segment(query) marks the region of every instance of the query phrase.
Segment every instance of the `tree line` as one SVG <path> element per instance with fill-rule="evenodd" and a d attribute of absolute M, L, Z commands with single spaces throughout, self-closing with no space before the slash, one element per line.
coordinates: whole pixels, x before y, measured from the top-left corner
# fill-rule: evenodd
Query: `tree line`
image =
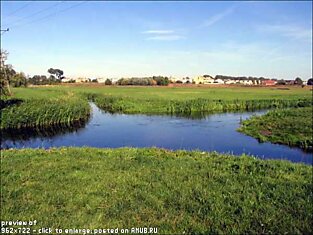
<path fill-rule="evenodd" d="M 6 64 L 6 61 L 8 56 L 8 52 L 4 50 L 1 49 L 0 58 L 1 62 L 0 73 L 0 85 L 1 85 L 0 89 L 1 95 L 11 95 L 11 91 L 10 87 L 19 87 L 24 86 L 25 88 L 28 84 L 37 85 L 48 85 L 60 83 L 64 76 L 63 77 L 64 72 L 62 70 L 58 69 L 54 69 L 52 68 L 48 69 L 48 73 L 50 73 L 50 76 L 48 77 L 45 75 L 35 75 L 32 77 L 28 77 L 22 72 L 16 72 L 11 64 Z"/>
<path fill-rule="evenodd" d="M 6 64 L 8 53 L 7 51 L 1 50 L 1 57 L 0 55 L 1 63 L 0 75 L 1 94 L 6 95 L 11 95 L 10 87 L 16 87 L 27 86 L 28 84 L 35 85 L 48 85 L 59 84 L 64 77 L 64 73 L 61 69 L 49 68 L 47 72 L 51 75 L 48 77 L 45 75 L 35 75 L 32 77 L 28 77 L 22 72 L 16 72 L 11 64 Z M 140 78 L 136 77 L 130 78 L 123 78 L 119 79 L 116 83 L 118 85 L 130 85 L 147 86 L 152 85 L 167 86 L 170 82 L 169 78 L 165 76 L 155 76 L 151 77 L 146 77 Z M 270 78 L 258 77 L 244 77 L 246 76 L 237 77 L 221 75 L 216 75 L 214 79 L 229 80 L 266 80 Z M 301 78 L 297 77 L 293 82 L 293 84 L 298 85 L 305 85 Z M 283 79 L 279 79 L 273 78 L 270 80 L 276 80 L 278 85 L 285 85 L 288 83 Z M 313 85 L 313 79 L 311 78 L 307 80 L 307 85 Z M 108 78 L 105 82 L 105 85 L 112 85 L 112 81 Z M 90 80 L 90 82 L 98 82 L 95 78 L 94 80 Z M 204 75 L 204 77 L 212 77 L 208 75 Z"/>
<path fill-rule="evenodd" d="M 152 85 L 167 86 L 169 83 L 169 79 L 168 77 L 158 76 L 153 76 L 153 77 L 135 78 L 124 78 L 120 79 L 115 83 L 118 85 L 132 85 L 147 86 Z"/>

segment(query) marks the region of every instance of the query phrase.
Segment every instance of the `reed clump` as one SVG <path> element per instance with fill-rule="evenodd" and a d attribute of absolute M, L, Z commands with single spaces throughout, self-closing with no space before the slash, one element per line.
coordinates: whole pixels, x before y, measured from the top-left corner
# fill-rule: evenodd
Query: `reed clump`
<path fill-rule="evenodd" d="M 90 115 L 90 108 L 87 100 L 82 99 L 77 97 L 71 97 L 67 96 L 65 97 L 60 97 L 53 99 L 47 99 L 43 100 L 39 99 L 26 99 L 18 104 L 11 105 L 6 107 L 1 110 L 1 129 L 12 129 L 29 128 L 50 126 L 54 125 L 63 124 L 69 124 L 73 122 L 78 121 L 87 120 Z"/>
<path fill-rule="evenodd" d="M 123 97 L 99 95 L 94 95 L 93 100 L 99 108 L 109 112 L 138 113 L 152 113 L 183 114 L 191 114 L 197 112 L 216 112 L 239 111 L 251 111 L 263 109 L 297 107 L 308 107 L 312 105 L 312 100 L 308 99 L 295 99 L 291 100 L 279 99 L 237 100 L 239 99 L 231 100 L 226 100 L 202 99 L 204 98 L 185 100 L 170 100 L 154 99 L 150 98 L 146 99 L 142 99 L 127 97 Z"/>

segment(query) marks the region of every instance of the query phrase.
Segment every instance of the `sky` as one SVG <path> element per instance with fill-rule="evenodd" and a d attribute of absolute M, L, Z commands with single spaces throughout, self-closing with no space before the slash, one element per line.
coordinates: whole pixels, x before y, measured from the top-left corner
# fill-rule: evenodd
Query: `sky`
<path fill-rule="evenodd" d="M 47 70 L 52 67 L 62 69 L 66 77 L 111 78 L 151 76 L 158 75 L 180 77 L 193 77 L 205 74 L 211 75 L 250 76 L 284 79 L 292 79 L 299 77 L 306 80 L 312 76 L 312 2 L 290 1 L 237 1 L 207 1 L 162 1 L 156 2 L 140 1 L 1 1 L 1 29 L 9 28 L 9 32 L 1 33 L 1 48 L 9 51 L 8 63 L 12 64 L 15 70 L 30 75 L 48 75 Z"/>

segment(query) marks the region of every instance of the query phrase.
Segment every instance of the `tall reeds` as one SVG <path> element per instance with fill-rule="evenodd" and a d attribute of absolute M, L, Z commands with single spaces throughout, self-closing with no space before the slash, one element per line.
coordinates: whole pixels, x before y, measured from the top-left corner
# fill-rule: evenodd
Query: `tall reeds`
<path fill-rule="evenodd" d="M 170 101 L 159 99 L 134 99 L 130 97 L 125 98 L 123 97 L 110 96 L 98 95 L 94 95 L 92 100 L 96 103 L 99 108 L 109 112 L 140 113 L 156 113 L 179 114 L 191 114 L 197 112 L 216 112 L 239 111 L 250 111 L 263 109 L 295 107 L 308 107 L 312 105 L 312 100 L 308 99 L 303 99 L 285 100 L 281 99 L 237 100 L 221 100 L 201 99 L 179 100 L 170 100 Z"/>
<path fill-rule="evenodd" d="M 75 121 L 85 120 L 89 118 L 90 112 L 90 108 L 87 100 L 74 97 L 60 97 L 62 98 L 54 99 L 41 100 L 37 99 L 28 99 L 18 104 L 6 107 L 1 110 L 1 129 L 23 128 L 40 127 L 55 125 L 60 124 L 69 124 Z"/>

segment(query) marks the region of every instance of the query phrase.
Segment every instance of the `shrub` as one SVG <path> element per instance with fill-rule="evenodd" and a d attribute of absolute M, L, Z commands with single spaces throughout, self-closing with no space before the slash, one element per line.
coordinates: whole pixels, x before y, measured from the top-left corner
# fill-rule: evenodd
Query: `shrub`
<path fill-rule="evenodd" d="M 105 81 L 105 85 L 112 85 L 112 81 L 110 79 L 106 79 Z"/>

